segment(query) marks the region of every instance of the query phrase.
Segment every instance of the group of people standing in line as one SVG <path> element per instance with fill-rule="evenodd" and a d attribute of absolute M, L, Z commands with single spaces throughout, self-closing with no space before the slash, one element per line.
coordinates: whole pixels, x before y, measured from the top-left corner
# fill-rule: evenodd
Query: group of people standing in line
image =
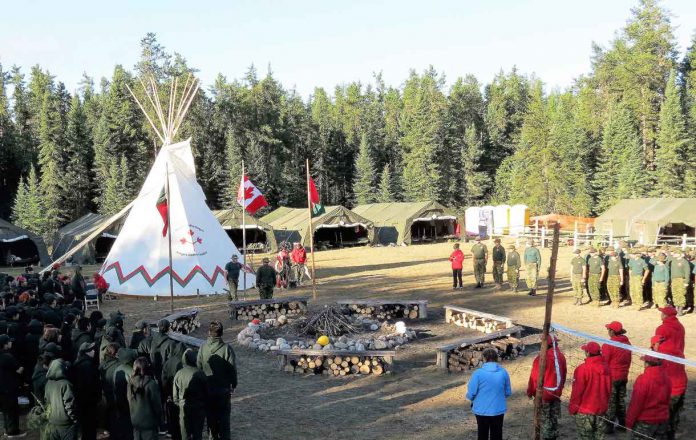
<path fill-rule="evenodd" d="M 567 403 L 569 415 L 573 415 L 579 439 L 600 440 L 606 435 L 619 430 L 630 430 L 632 439 L 672 440 L 676 438 L 688 382 L 685 365 L 661 358 L 660 354 L 684 359 L 685 341 L 685 330 L 678 318 L 676 308 L 667 306 L 661 309 L 661 322 L 650 341 L 650 348 L 656 354 L 640 356 L 644 368 L 634 381 L 630 400 L 626 406 L 627 388 L 633 353 L 621 345 L 632 345 L 621 322 L 615 321 L 606 324 L 609 340 L 600 346 L 597 342 L 590 341 L 580 347 L 585 355 L 584 362 L 577 366 L 573 372 L 572 389 Z M 472 410 L 477 419 L 479 440 L 502 440 L 504 414 L 507 410 L 506 400 L 512 393 L 509 376 L 503 367 L 497 363 L 497 350 L 488 348 L 482 353 L 485 364 L 474 372 L 468 384 L 466 398 L 472 402 Z M 545 369 L 543 373 L 540 430 L 542 440 L 559 440 L 559 420 L 563 393 L 567 375 L 567 362 L 556 337 L 550 335 L 547 339 Z M 535 397 L 538 387 L 540 359 L 538 355 L 533 362 L 526 394 L 531 399 Z"/>

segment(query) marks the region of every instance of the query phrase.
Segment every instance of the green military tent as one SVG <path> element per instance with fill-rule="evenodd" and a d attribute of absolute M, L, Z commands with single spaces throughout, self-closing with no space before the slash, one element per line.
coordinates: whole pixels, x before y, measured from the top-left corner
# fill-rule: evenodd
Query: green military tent
<path fill-rule="evenodd" d="M 272 226 L 247 214 L 244 221 L 245 225 L 246 233 L 247 252 L 275 252 L 277 249 L 277 244 Z M 213 211 L 213 213 L 237 248 L 241 252 L 243 245 L 242 211 L 240 206 L 230 209 Z"/>
<path fill-rule="evenodd" d="M 371 244 L 374 236 L 373 222 L 342 206 L 331 206 L 325 208 L 325 213 L 312 219 L 312 229 L 314 236 L 315 247 L 319 249 L 336 248 Z M 270 224 L 273 228 L 277 242 L 300 242 L 305 246 L 310 245 L 309 232 L 308 212 L 306 208 L 296 208 L 280 207 L 260 219 L 263 222 Z"/>
<path fill-rule="evenodd" d="M 103 226 L 111 216 L 88 213 L 76 220 L 62 227 L 54 234 L 52 258 L 53 262 L 62 256 L 92 233 L 98 228 Z M 125 216 L 111 225 L 94 239 L 71 256 L 69 260 L 77 264 L 96 264 L 104 261 L 108 254 L 125 220 Z"/>
<path fill-rule="evenodd" d="M 407 244 L 424 243 L 455 238 L 458 233 L 458 219 L 455 212 L 434 201 L 426 201 L 422 202 L 403 202 L 367 204 L 356 206 L 353 211 L 375 223 L 376 242 L 382 244 Z"/>
<path fill-rule="evenodd" d="M 0 218 L 0 266 L 17 266 L 33 264 L 49 265 L 50 261 L 45 243 L 41 237 L 29 231 L 19 227 Z"/>
<path fill-rule="evenodd" d="M 641 198 L 621 200 L 594 220 L 597 233 L 610 234 L 616 237 L 624 237 L 646 244 L 651 244 L 671 238 L 676 238 L 684 234 L 693 237 L 696 230 L 696 198 Z"/>

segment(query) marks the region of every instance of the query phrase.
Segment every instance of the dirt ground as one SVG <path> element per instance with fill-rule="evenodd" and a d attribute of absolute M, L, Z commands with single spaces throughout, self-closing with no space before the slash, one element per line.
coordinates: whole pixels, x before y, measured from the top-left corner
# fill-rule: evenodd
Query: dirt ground
<path fill-rule="evenodd" d="M 475 290 L 470 258 L 465 261 L 465 290 L 452 292 L 448 256 L 451 250 L 450 243 L 405 247 L 357 248 L 317 252 L 318 299 L 309 303 L 314 307 L 349 298 L 400 298 L 429 300 L 428 319 L 410 325 L 424 332 L 424 337 L 398 349 L 393 375 L 352 379 L 293 375 L 278 370 L 275 356 L 249 350 L 236 345 L 236 335 L 245 323 L 230 321 L 225 300 L 219 297 L 176 301 L 176 308 L 202 307 L 201 319 L 204 325 L 195 335 L 203 338 L 205 326 L 212 318 L 226 322 L 225 339 L 232 342 L 237 353 L 239 384 L 233 398 L 232 426 L 234 439 L 286 439 L 329 438 L 340 433 L 351 433 L 359 439 L 475 439 L 475 420 L 464 397 L 470 373 L 446 374 L 435 368 L 436 347 L 464 338 L 468 331 L 444 323 L 444 304 L 452 304 L 510 317 L 525 326 L 540 328 L 543 320 L 544 296 L 532 297 L 508 290 L 495 292 L 489 271 L 485 288 Z M 604 324 L 613 320 L 622 321 L 634 345 L 646 346 L 660 320 L 657 310 L 639 312 L 626 308 L 618 310 L 607 307 L 573 306 L 568 279 L 568 270 L 571 254 L 569 248 L 561 248 L 558 269 L 557 294 L 554 300 L 553 321 L 592 334 L 606 336 Z M 538 346 L 528 347 L 527 355 L 503 364 L 511 376 L 513 392 L 505 420 L 505 439 L 531 439 L 533 407 L 525 394 L 530 367 Z M 117 308 L 126 314 L 128 327 L 141 318 L 158 318 L 170 310 L 167 302 L 120 299 L 107 302 L 104 308 L 107 312 Z M 687 329 L 686 357 L 696 360 L 696 316 L 688 315 L 681 319 Z M 696 403 L 693 392 L 689 391 L 682 419 L 684 433 L 696 428 Z M 560 438 L 575 438 L 574 422 L 563 408 Z M 544 269 L 540 275 L 540 291 L 545 292 L 550 249 L 543 249 Z M 288 292 L 276 292 L 276 296 L 311 295 L 311 287 Z M 691 391 L 696 380 L 696 370 L 689 373 Z M 470 245 L 464 243 L 463 248 L 467 253 Z"/>

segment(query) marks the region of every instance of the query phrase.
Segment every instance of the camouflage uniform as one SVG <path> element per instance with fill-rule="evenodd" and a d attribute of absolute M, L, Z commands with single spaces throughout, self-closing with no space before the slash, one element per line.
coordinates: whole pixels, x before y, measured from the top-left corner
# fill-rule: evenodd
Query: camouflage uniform
<path fill-rule="evenodd" d="M 606 415 L 606 419 L 613 421 L 618 419 L 620 425 L 621 424 L 625 423 L 626 407 L 626 396 L 627 392 L 626 388 L 627 384 L 627 380 L 612 380 L 612 388 L 610 396 L 608 409 Z"/>
<path fill-rule="evenodd" d="M 560 400 L 555 400 L 548 402 L 542 402 L 541 409 L 541 417 L 540 436 L 542 440 L 556 440 L 558 437 L 558 421 L 560 417 L 561 409 Z"/>
<path fill-rule="evenodd" d="M 478 242 L 472 246 L 471 250 L 473 257 L 473 265 L 474 273 L 477 284 L 482 287 L 485 279 L 486 266 L 486 262 L 488 257 L 488 252 L 487 247 L 483 244 Z"/>
<path fill-rule="evenodd" d="M 579 255 L 580 249 L 575 251 L 576 256 L 571 260 L 571 282 L 575 300 L 576 300 L 576 304 L 581 304 L 584 294 L 583 277 L 583 273 L 586 266 L 585 261 L 586 260 Z"/>
<path fill-rule="evenodd" d="M 683 394 L 677 396 L 672 396 L 670 400 L 669 412 L 670 416 L 669 420 L 668 429 L 669 432 L 672 436 L 673 439 L 677 431 L 679 426 L 680 420 L 680 414 L 683 408 L 685 395 Z"/>
<path fill-rule="evenodd" d="M 686 296 L 687 288 L 690 282 L 691 271 L 689 262 L 685 259 L 679 256 L 673 259 L 670 264 L 671 286 L 672 297 L 673 305 L 679 309 L 686 307 Z"/>
<path fill-rule="evenodd" d="M 670 277 L 670 270 L 668 264 L 666 264 L 666 255 L 659 255 L 656 259 L 650 261 L 654 264 L 654 269 L 652 275 L 652 282 L 653 302 L 659 307 L 664 307 L 668 304 L 667 299 L 668 289 Z"/>
<path fill-rule="evenodd" d="M 492 250 L 493 268 L 493 275 L 494 281 L 497 285 L 501 285 L 503 282 L 504 265 L 506 260 L 506 255 L 504 247 L 500 245 L 499 240 Z"/>
<path fill-rule="evenodd" d="M 603 416 L 586 414 L 575 414 L 575 421 L 577 429 L 578 437 L 581 440 L 604 440 L 605 421 Z"/>
<path fill-rule="evenodd" d="M 600 306 L 601 294 L 601 275 L 603 264 L 604 264 L 601 257 L 597 255 L 596 251 L 592 249 L 587 259 L 588 269 L 588 279 L 587 283 L 588 287 L 588 292 L 591 298 L 591 300 L 596 302 L 596 306 Z"/>
<path fill-rule="evenodd" d="M 508 247 L 510 251 L 507 256 L 507 274 L 508 282 L 513 290 L 517 291 L 519 283 L 519 279 L 520 257 L 519 253 L 515 250 L 515 246 L 512 245 Z"/>
<path fill-rule="evenodd" d="M 607 260 L 606 267 L 607 265 L 607 289 L 609 297 L 610 298 L 612 307 L 618 308 L 621 300 L 621 295 L 622 273 L 621 275 L 622 264 L 620 258 L 612 252 L 611 255 Z"/>
<path fill-rule="evenodd" d="M 524 259 L 526 275 L 526 282 L 527 286 L 531 291 L 535 291 L 537 287 L 538 276 L 541 263 L 541 255 L 538 249 L 531 244 L 526 247 L 524 254 Z"/>
<path fill-rule="evenodd" d="M 668 423 L 652 424 L 638 421 L 633 425 L 631 439 L 634 440 L 646 440 L 644 439 L 667 440 L 668 438 L 668 431 L 669 427 Z"/>
<path fill-rule="evenodd" d="M 629 293 L 632 304 L 635 309 L 640 310 L 644 299 L 644 288 L 643 279 L 645 272 L 648 268 L 647 264 L 638 253 L 633 253 L 628 264 L 630 274 L 629 283 Z"/>

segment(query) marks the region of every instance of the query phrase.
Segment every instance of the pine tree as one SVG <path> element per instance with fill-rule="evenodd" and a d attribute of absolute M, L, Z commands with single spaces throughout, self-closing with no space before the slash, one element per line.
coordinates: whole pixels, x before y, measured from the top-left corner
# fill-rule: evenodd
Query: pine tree
<path fill-rule="evenodd" d="M 28 218 L 27 211 L 28 195 L 27 184 L 23 176 L 21 177 L 16 192 L 12 209 L 11 219 L 14 224 L 20 227 L 25 227 Z"/>
<path fill-rule="evenodd" d="M 44 221 L 41 233 L 47 237 L 65 223 L 66 219 L 63 207 L 66 197 L 66 190 L 64 186 L 65 163 L 66 159 L 64 153 L 65 137 L 64 128 L 61 119 L 59 97 L 49 91 L 45 93 L 40 117 L 39 138 L 39 164 L 41 168 L 41 175 L 40 182 L 44 212 Z"/>
<path fill-rule="evenodd" d="M 377 199 L 376 201 L 380 203 L 387 203 L 395 201 L 395 199 L 392 190 L 392 181 L 390 168 L 388 164 L 386 164 L 383 169 L 382 174 L 381 172 L 378 188 Z"/>
<path fill-rule="evenodd" d="M 63 208 L 68 221 L 75 220 L 89 211 L 92 195 L 90 173 L 91 149 L 86 117 L 83 106 L 78 96 L 74 95 L 72 99 L 70 108 L 67 118 L 66 143 L 64 154 L 66 159 L 63 181 L 65 197 Z"/>
<path fill-rule="evenodd" d="M 656 169 L 654 173 L 655 183 L 653 191 L 656 196 L 665 197 L 678 197 L 683 196 L 687 167 L 690 157 L 688 149 L 690 149 L 689 140 L 678 87 L 676 81 L 676 72 L 672 70 L 665 92 L 665 100 L 660 110 L 657 140 L 657 149 L 655 161 Z"/>
<path fill-rule="evenodd" d="M 8 99 L 5 84 L 9 78 L 9 74 L 3 70 L 1 63 L 0 66 L 0 177 L 0 217 L 4 217 L 9 213 L 12 202 L 12 195 L 15 192 L 21 172 L 21 163 L 18 159 L 17 142 L 15 138 L 15 133 L 14 124 L 11 117 Z"/>
<path fill-rule="evenodd" d="M 369 146 L 367 141 L 367 137 L 364 133 L 361 138 L 359 153 L 355 162 L 356 175 L 353 186 L 353 191 L 356 205 L 368 204 L 374 202 L 375 198 L 374 186 L 375 172 Z"/>
<path fill-rule="evenodd" d="M 32 166 L 26 179 L 22 178 L 14 201 L 12 218 L 16 225 L 26 229 L 37 234 L 41 234 L 44 230 L 44 222 L 45 216 L 42 202 L 43 198 L 41 192 L 39 180 L 35 168 Z"/>
<path fill-rule="evenodd" d="M 226 176 L 226 183 L 223 188 L 222 200 L 224 209 L 232 209 L 240 206 L 237 202 L 237 194 L 241 180 L 242 172 L 242 166 L 243 154 L 233 131 L 230 129 L 226 136 L 226 160 L 225 164 Z"/>
<path fill-rule="evenodd" d="M 116 214 L 122 207 L 122 197 L 121 192 L 123 189 L 123 183 L 121 170 L 119 164 L 120 160 L 117 158 L 110 158 L 110 161 L 105 181 L 103 185 L 103 190 L 102 201 L 99 206 L 99 211 L 101 214 L 110 215 Z"/>
<path fill-rule="evenodd" d="M 482 155 L 482 146 L 483 142 L 482 137 L 477 130 L 473 123 L 465 130 L 464 137 L 464 141 L 460 148 L 461 164 L 461 178 L 462 184 L 460 189 L 461 195 L 461 203 L 465 206 L 471 206 L 481 202 L 484 196 L 488 191 L 490 180 L 486 173 L 480 170 L 480 162 Z"/>

